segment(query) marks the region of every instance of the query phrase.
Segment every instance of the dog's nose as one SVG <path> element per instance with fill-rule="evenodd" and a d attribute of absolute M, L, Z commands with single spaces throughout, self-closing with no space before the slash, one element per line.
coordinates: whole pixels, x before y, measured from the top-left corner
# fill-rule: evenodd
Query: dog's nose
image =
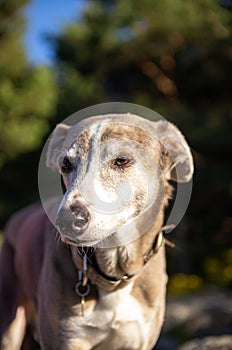
<path fill-rule="evenodd" d="M 87 228 L 89 222 L 90 216 L 89 212 L 86 207 L 82 205 L 79 201 L 75 201 L 70 207 L 71 210 L 75 218 L 72 224 L 72 229 L 77 232 L 81 231 Z"/>

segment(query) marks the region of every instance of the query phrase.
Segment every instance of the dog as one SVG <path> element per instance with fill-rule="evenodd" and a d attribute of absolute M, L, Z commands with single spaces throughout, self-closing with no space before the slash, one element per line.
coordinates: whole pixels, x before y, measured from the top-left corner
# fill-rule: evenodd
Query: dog
<path fill-rule="evenodd" d="M 164 212 L 173 191 L 169 181 L 187 182 L 191 180 L 193 172 L 193 162 L 190 150 L 184 137 L 176 126 L 164 120 L 151 121 L 129 113 L 124 113 L 89 117 L 72 126 L 58 124 L 51 137 L 47 153 L 47 166 L 61 174 L 64 193 L 53 224 L 41 204 L 35 204 L 15 214 L 6 225 L 0 260 L 0 314 L 1 348 L 5 350 L 28 349 L 35 349 L 28 335 L 30 329 L 43 350 L 114 350 L 118 349 L 131 350 L 150 350 L 156 344 L 164 319 L 167 276 L 165 257 L 165 244 L 162 233 L 164 222 Z M 53 207 L 52 201 L 47 205 L 52 211 Z"/>

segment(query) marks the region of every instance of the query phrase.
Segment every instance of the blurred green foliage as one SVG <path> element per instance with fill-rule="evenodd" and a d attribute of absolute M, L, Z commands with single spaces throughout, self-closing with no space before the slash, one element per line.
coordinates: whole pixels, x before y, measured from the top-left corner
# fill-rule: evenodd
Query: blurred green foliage
<path fill-rule="evenodd" d="M 206 273 L 210 281 L 211 281 L 216 284 L 221 286 L 225 286 L 232 285 L 232 249 L 226 249 L 221 252 L 216 256 L 208 256 L 205 260 L 204 264 Z"/>
<path fill-rule="evenodd" d="M 1 132 L 0 145 L 0 167 L 5 164 L 6 160 L 12 159 L 23 153 L 30 151 L 41 145 L 44 135 L 48 132 L 49 128 L 48 120 L 55 108 L 56 92 L 52 71 L 45 67 L 29 67 L 23 46 L 23 35 L 25 26 L 20 8 L 28 2 L 22 0 L 20 1 L 10 0 L 8 1 L 1 1 L 0 6 L 0 128 Z"/>
<path fill-rule="evenodd" d="M 204 284 L 203 279 L 197 275 L 176 273 L 176 274 L 171 275 L 169 280 L 168 287 L 168 292 L 169 294 L 177 296 L 189 293 L 192 293 L 197 291 L 203 288 Z"/>
<path fill-rule="evenodd" d="M 170 282 L 170 290 L 176 294 L 200 288 L 204 280 L 230 286 L 232 281 L 229 277 L 231 268 L 226 257 L 231 254 L 227 250 L 232 241 L 231 196 L 232 192 L 231 171 L 232 140 L 231 135 L 232 114 L 231 95 L 232 71 L 231 67 L 232 57 L 231 43 L 232 21 L 231 10 L 221 6 L 219 1 L 205 0 L 166 0 L 162 1 L 144 0 L 104 0 L 86 1 L 86 7 L 81 17 L 75 22 L 68 24 L 58 36 L 48 35 L 48 39 L 54 45 L 55 61 L 52 70 L 45 67 L 29 67 L 22 45 L 22 37 L 24 25 L 19 9 L 28 1 L 15 1 L 1 2 L 0 9 L 0 161 L 2 165 L 1 182 L 0 219 L 2 224 L 12 211 L 37 197 L 37 166 L 41 147 L 45 134 L 52 130 L 55 124 L 80 109 L 98 103 L 113 101 L 120 101 L 136 103 L 152 108 L 174 123 L 183 131 L 193 151 L 196 166 L 192 198 L 185 217 L 170 238 L 176 242 L 177 249 L 168 251 Z M 224 271 L 220 280 L 216 277 L 220 271 Z"/>

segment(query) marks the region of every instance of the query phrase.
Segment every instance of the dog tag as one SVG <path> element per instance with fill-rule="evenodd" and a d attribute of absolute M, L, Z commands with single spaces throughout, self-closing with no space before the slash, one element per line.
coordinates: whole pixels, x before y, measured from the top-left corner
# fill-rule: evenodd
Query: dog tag
<path fill-rule="evenodd" d="M 81 313 L 83 317 L 84 315 L 85 298 L 90 292 L 90 285 L 88 283 L 85 285 L 83 285 L 82 281 L 80 281 L 76 284 L 75 289 L 76 293 L 81 299 Z"/>
<path fill-rule="evenodd" d="M 79 278 L 79 280 L 75 286 L 75 290 L 77 295 L 80 296 L 81 300 L 81 313 L 83 317 L 84 315 L 85 298 L 90 292 L 90 285 L 88 284 L 87 269 L 87 255 L 85 254 L 83 258 L 83 273 L 80 269 L 78 272 Z"/>
<path fill-rule="evenodd" d="M 84 311 L 85 301 L 85 297 L 81 297 L 81 314 L 83 318 L 84 316 Z"/>

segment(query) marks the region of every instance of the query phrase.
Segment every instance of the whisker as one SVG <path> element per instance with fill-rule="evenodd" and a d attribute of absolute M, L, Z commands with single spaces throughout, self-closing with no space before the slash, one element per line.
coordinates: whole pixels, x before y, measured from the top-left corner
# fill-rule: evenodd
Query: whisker
<path fill-rule="evenodd" d="M 85 255 L 87 256 L 87 261 L 89 261 L 89 263 L 92 263 L 91 258 L 94 254 L 95 250 L 95 248 L 94 247 L 78 246 L 77 248 L 79 252 L 82 257 Z"/>

